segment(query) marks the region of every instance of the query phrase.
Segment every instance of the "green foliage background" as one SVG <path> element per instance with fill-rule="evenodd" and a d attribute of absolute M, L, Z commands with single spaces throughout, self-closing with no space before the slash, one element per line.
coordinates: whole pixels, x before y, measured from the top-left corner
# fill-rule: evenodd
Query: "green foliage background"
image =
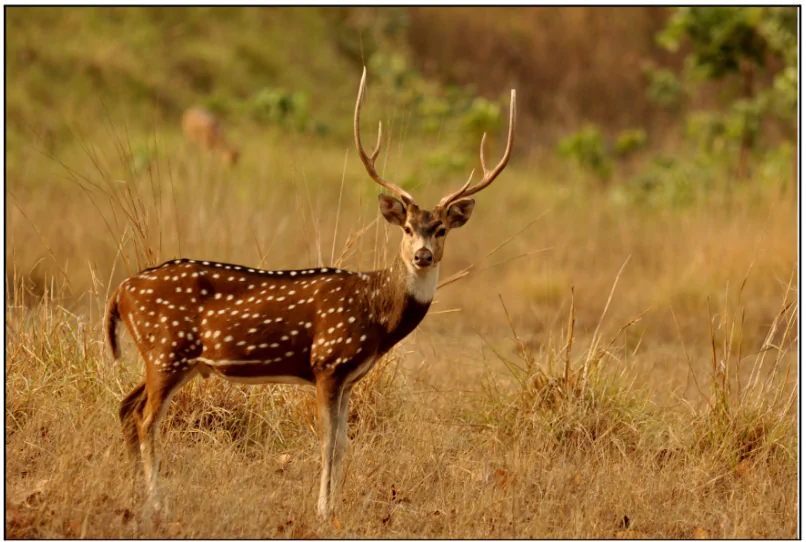
<path fill-rule="evenodd" d="M 559 157 L 577 172 L 619 191 L 641 186 L 668 189 L 663 172 L 680 169 L 670 163 L 697 162 L 708 176 L 759 177 L 775 171 L 778 179 L 762 181 L 783 186 L 792 181 L 797 109 L 797 10 L 792 7 L 717 7 L 616 9 L 606 8 L 157 8 L 8 8 L 6 64 L 7 171 L 15 183 L 33 153 L 64 154 L 83 142 L 108 139 L 110 127 L 124 130 L 136 148 L 153 146 L 160 137 L 169 146 L 183 109 L 199 103 L 223 117 L 236 137 L 312 137 L 310 146 L 341 147 L 351 141 L 352 98 L 362 64 L 369 66 L 371 99 L 367 104 L 367 117 L 385 118 L 401 136 L 427 144 L 425 163 L 437 176 L 452 175 L 473 166 L 481 133 L 488 132 L 493 147 L 500 139 L 511 86 L 519 90 L 517 154 L 528 155 L 534 147 L 557 148 Z M 592 66 L 576 62 L 589 56 L 596 61 Z M 646 200 L 641 194 L 631 194 L 631 201 Z M 588 35 L 598 31 L 595 48 Z"/>

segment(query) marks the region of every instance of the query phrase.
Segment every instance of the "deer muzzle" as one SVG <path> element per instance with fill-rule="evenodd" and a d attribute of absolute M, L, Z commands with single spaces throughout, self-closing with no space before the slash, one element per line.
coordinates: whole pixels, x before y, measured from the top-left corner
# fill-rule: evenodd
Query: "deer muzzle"
<path fill-rule="evenodd" d="M 421 248 L 415 252 L 413 262 L 417 267 L 421 268 L 425 268 L 430 267 L 433 263 L 433 253 L 429 249 L 425 248 Z"/>

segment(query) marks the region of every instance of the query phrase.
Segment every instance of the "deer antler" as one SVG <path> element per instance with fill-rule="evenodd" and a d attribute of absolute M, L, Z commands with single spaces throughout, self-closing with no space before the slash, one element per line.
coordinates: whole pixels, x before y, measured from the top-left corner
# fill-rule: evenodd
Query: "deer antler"
<path fill-rule="evenodd" d="M 366 87 L 366 66 L 364 68 L 355 109 L 354 124 L 354 134 L 356 146 L 362 161 L 370 177 L 377 183 L 398 195 L 407 205 L 414 202 L 413 197 L 397 185 L 386 181 L 378 174 L 375 168 L 375 161 L 380 151 L 382 138 L 382 124 L 379 120 L 379 126 L 377 142 L 372 154 L 368 157 L 363 148 L 360 136 L 360 110 Z"/>
<path fill-rule="evenodd" d="M 438 207 L 444 207 L 462 197 L 467 197 L 480 191 L 490 185 L 506 166 L 510 158 L 514 137 L 516 98 L 516 92 L 513 88 L 511 92 L 510 110 L 509 129 L 506 149 L 503 157 L 496 167 L 491 171 L 487 169 L 484 152 L 484 148 L 486 137 L 486 133 L 483 134 L 480 147 L 480 157 L 483 173 L 483 178 L 479 183 L 471 188 L 468 188 L 472 179 L 474 171 L 472 171 L 468 180 L 459 190 L 446 196 L 439 202 Z"/>

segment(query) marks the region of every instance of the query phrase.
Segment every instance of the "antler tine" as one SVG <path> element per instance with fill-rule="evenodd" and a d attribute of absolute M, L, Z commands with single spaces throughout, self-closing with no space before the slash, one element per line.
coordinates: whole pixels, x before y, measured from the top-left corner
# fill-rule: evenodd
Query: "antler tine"
<path fill-rule="evenodd" d="M 469 187 L 476 169 L 472 169 L 469 177 L 465 184 L 457 191 L 441 199 L 437 206 L 438 207 L 442 207 L 453 201 L 462 195 L 467 188 Z"/>
<path fill-rule="evenodd" d="M 371 156 L 371 158 L 373 165 L 379 153 L 381 148 L 382 138 L 382 121 L 379 121 L 378 128 L 378 135 L 375 147 Z"/>
<path fill-rule="evenodd" d="M 459 190 L 442 199 L 439 205 L 444 206 L 462 197 L 466 197 L 476 193 L 489 186 L 507 165 L 511 154 L 514 136 L 516 101 L 516 92 L 513 88 L 511 92 L 509 127 L 507 146 L 503 157 L 496 167 L 491 171 L 487 169 L 484 148 L 486 140 L 486 133 L 483 134 L 480 147 L 480 157 L 483 173 L 483 177 L 481 181 L 473 187 L 468 189 L 470 180 Z M 471 171 L 471 179 L 473 174 Z"/>
<path fill-rule="evenodd" d="M 413 197 L 401 188 L 394 184 L 386 181 L 378 174 L 375 168 L 375 161 L 381 149 L 382 135 L 382 124 L 379 120 L 379 126 L 377 142 L 371 156 L 368 157 L 362 146 L 360 135 L 360 114 L 362 102 L 366 87 L 366 67 L 364 67 L 359 89 L 355 110 L 354 121 L 354 135 L 356 146 L 362 161 L 368 174 L 375 182 L 395 193 L 408 204 L 414 201 Z"/>

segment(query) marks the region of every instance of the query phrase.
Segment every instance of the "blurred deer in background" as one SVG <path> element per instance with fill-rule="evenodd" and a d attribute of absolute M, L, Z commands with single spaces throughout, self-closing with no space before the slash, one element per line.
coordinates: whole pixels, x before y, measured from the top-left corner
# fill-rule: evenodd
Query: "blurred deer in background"
<path fill-rule="evenodd" d="M 239 158 L 239 151 L 227 143 L 224 137 L 221 121 L 212 112 L 199 107 L 194 107 L 185 111 L 182 118 L 182 126 L 185 136 L 194 143 L 205 149 L 216 151 L 224 162 L 232 166 L 236 164 Z"/>
<path fill-rule="evenodd" d="M 433 210 L 421 209 L 407 191 L 383 179 L 374 168 L 382 140 L 380 122 L 376 147 L 368 157 L 360 141 L 360 111 L 367 81 L 364 69 L 355 109 L 353 139 L 369 177 L 398 196 L 379 194 L 380 211 L 386 221 L 400 228 L 403 234 L 398 254 L 389 268 L 366 273 L 329 268 L 274 271 L 213 262 L 185 259 L 173 260 L 124 280 L 109 300 L 105 319 L 107 339 L 116 360 L 120 355 L 116 335 L 117 321 L 125 323 L 146 365 L 146 379 L 122 401 L 119 412 L 125 438 L 132 454 L 143 462 L 149 498 L 155 506 L 157 463 L 155 448 L 155 433 L 173 395 L 196 375 L 215 375 L 240 383 L 287 383 L 315 385 L 323 467 L 317 513 L 324 518 L 332 513 L 340 481 L 338 476 L 346 439 L 348 403 L 353 386 L 370 371 L 378 359 L 416 328 L 425 316 L 436 292 L 439 268 L 448 232 L 467 223 L 476 203 L 470 196 L 489 186 L 508 164 L 514 138 L 515 90 L 511 95 L 509 131 L 505 155 L 493 170 L 488 170 L 484 155 L 484 136 L 481 145 L 482 180 L 471 188 L 472 175 L 460 189 L 443 198 Z"/>

